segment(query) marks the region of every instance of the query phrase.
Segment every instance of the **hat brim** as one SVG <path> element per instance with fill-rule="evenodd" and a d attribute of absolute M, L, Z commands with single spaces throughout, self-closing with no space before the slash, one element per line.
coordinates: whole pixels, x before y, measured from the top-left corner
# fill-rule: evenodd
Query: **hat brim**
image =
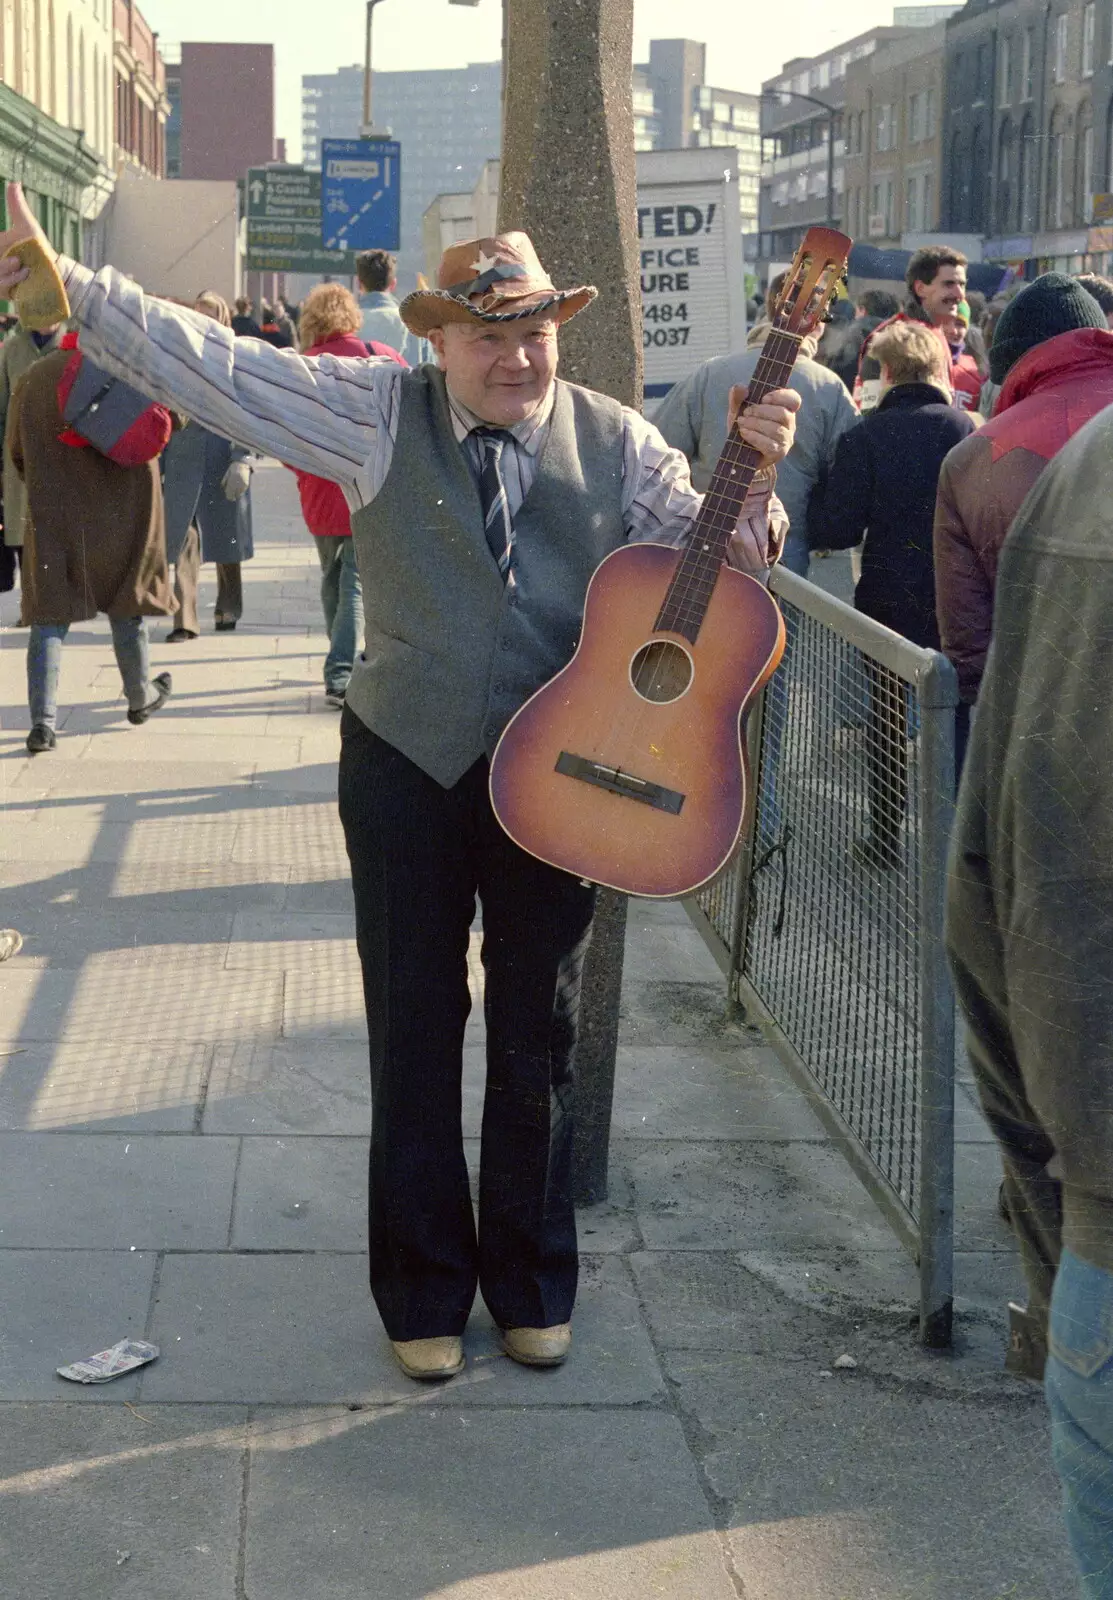
<path fill-rule="evenodd" d="M 562 325 L 597 298 L 598 290 L 593 286 L 581 286 L 574 289 L 535 296 L 515 300 L 506 297 L 501 303 L 506 309 L 483 310 L 447 291 L 437 290 L 414 291 L 402 301 L 399 310 L 404 324 L 415 335 L 423 337 L 433 330 L 451 323 L 505 323 L 551 312 Z"/>

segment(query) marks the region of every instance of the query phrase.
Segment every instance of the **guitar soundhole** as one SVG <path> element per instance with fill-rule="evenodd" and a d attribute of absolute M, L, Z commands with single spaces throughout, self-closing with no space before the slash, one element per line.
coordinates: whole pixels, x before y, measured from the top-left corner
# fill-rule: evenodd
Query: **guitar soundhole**
<path fill-rule="evenodd" d="M 686 692 L 692 681 L 693 665 L 690 657 L 682 647 L 669 640 L 654 640 L 644 646 L 635 654 L 631 666 L 631 679 L 636 692 L 646 701 L 663 704 L 677 700 Z"/>

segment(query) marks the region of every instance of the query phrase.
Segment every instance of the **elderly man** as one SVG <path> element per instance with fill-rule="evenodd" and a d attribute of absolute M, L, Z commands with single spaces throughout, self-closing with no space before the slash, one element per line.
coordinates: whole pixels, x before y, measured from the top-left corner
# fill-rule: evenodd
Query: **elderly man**
<path fill-rule="evenodd" d="M 520 851 L 499 828 L 488 798 L 488 759 L 505 724 L 527 697 L 571 658 L 589 579 L 599 560 L 629 538 L 681 543 L 700 504 L 684 461 L 643 418 L 603 395 L 556 380 L 558 327 L 596 297 L 594 288 L 555 289 L 524 233 L 453 246 L 442 262 L 437 289 L 409 296 L 401 310 L 411 333 L 432 339 L 439 363 L 408 371 L 392 362 L 308 359 L 243 340 L 190 312 L 150 298 L 109 268 L 95 274 L 64 257 L 57 262 L 89 352 L 151 394 L 169 399 L 209 428 L 341 485 L 348 500 L 366 607 L 366 652 L 353 671 L 342 721 L 340 804 L 352 869 L 369 1028 L 373 1106 L 370 1170 L 370 1286 L 400 1365 L 412 1378 L 449 1378 L 464 1365 L 462 1337 L 478 1283 L 510 1356 L 526 1365 L 555 1366 L 567 1355 L 577 1275 L 576 1231 L 569 1182 L 573 1059 L 582 964 L 592 930 L 593 888 Z M 764 460 L 733 541 L 733 560 L 757 572 L 775 558 L 783 522 L 769 470 L 792 446 L 796 393 L 778 390 L 747 410 L 737 427 Z M 487 1065 L 477 1238 L 461 1135 L 462 1050 L 469 1005 L 467 955 L 476 894 L 482 903 Z M 38 229 L 14 185 L 10 188 L 8 244 Z M 0 261 L 0 294 L 22 277 L 14 261 Z"/>

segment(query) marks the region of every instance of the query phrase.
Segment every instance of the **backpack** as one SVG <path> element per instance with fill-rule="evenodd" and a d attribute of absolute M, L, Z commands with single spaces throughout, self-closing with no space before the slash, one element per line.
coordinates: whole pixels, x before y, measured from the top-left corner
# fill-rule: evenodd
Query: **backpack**
<path fill-rule="evenodd" d="M 165 449 L 174 428 L 171 413 L 162 405 L 154 403 L 131 386 L 95 365 L 67 340 L 74 336 L 66 335 L 61 347 L 73 350 L 58 385 L 57 395 L 62 418 L 69 425 L 60 436 L 63 442 L 77 447 L 90 446 L 121 467 L 133 467 L 152 461 Z"/>

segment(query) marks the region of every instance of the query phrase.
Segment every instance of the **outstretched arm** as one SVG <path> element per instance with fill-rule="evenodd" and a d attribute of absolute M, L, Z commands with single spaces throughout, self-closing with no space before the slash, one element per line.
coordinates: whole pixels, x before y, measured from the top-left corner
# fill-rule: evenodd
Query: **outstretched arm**
<path fill-rule="evenodd" d="M 388 448 L 401 369 L 393 363 L 340 361 L 327 357 L 311 360 L 260 342 L 240 340 L 214 320 L 150 295 L 109 267 L 95 273 L 63 256 L 56 261 L 81 332 L 81 347 L 96 362 L 156 400 L 181 411 L 231 440 L 338 483 L 354 506 L 370 498 L 371 466 L 377 451 Z M 7 185 L 9 228 L 0 234 L 0 297 L 7 297 L 29 274 L 15 257 L 2 255 L 11 245 L 34 237 L 52 259 L 55 255 L 16 183 Z"/>

